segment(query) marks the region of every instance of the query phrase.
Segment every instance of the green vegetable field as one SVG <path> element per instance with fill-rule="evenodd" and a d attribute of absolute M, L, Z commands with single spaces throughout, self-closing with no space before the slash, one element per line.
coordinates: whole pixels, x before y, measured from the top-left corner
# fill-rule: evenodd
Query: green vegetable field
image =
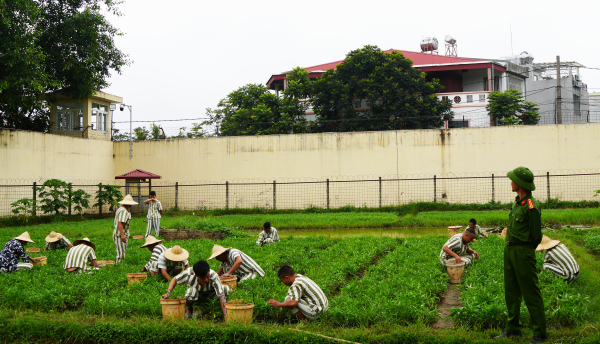
<path fill-rule="evenodd" d="M 89 343 L 134 342 L 169 343 L 183 339 L 223 342 L 277 343 L 296 342 L 333 342 L 316 334 L 364 343 L 466 343 L 485 342 L 500 332 L 506 320 L 502 266 L 503 239 L 493 235 L 488 239 L 482 238 L 471 246 L 482 255 L 466 272 L 460 288 L 462 305 L 450 311 L 456 325 L 455 329 L 439 330 L 430 327 L 439 317 L 438 304 L 448 287 L 448 278 L 439 265 L 437 257 L 448 236 L 441 235 L 401 238 L 370 236 L 335 238 L 323 236 L 283 236 L 280 243 L 258 247 L 255 243 L 259 231 L 241 231 L 219 217 L 204 219 L 194 216 L 164 218 L 162 226 L 168 228 L 179 227 L 226 231 L 226 237 L 218 244 L 240 249 L 254 259 L 267 274 L 264 278 L 246 281 L 240 284 L 254 293 L 236 292 L 237 298 L 255 299 L 254 324 L 247 326 L 224 324 L 218 301 L 205 302 L 197 320 L 162 321 L 158 287 L 167 288 L 159 277 L 150 277 L 145 282 L 127 285 L 126 273 L 139 272 L 150 257 L 150 251 L 138 248 L 144 241 L 131 239 L 125 262 L 90 274 L 69 275 L 62 268 L 67 251 L 39 252 L 31 256 L 48 256 L 48 265 L 14 273 L 0 275 L 0 338 L 8 341 Z M 547 273 L 539 275 L 551 337 L 560 342 L 598 342 L 598 323 L 600 319 L 600 263 L 596 258 L 600 231 L 564 229 L 547 234 L 566 243 L 581 264 L 581 276 L 575 283 L 567 284 Z M 269 299 L 284 300 L 288 289 L 276 278 L 277 268 L 289 263 L 297 272 L 314 279 L 328 296 L 331 308 L 316 322 L 301 326 L 288 310 L 267 305 Z M 98 260 L 115 260 L 115 249 L 111 238 L 113 219 L 78 222 L 59 222 L 34 226 L 4 228 L 0 230 L 1 244 L 27 230 L 36 243 L 26 246 L 43 248 L 44 238 L 51 230 L 59 231 L 72 241 L 87 236 L 96 244 Z M 200 239 L 164 242 L 168 248 L 178 244 L 190 252 L 190 264 L 210 256 L 214 241 Z M 135 217 L 132 221 L 131 236 L 144 234 L 146 224 Z M 375 222 L 386 221 L 386 217 L 365 213 Z M 186 287 L 177 286 L 172 295 L 183 296 Z M 342 221 L 360 221 L 359 217 L 343 218 L 343 214 L 334 214 Z M 528 325 L 528 312 L 523 305 L 522 320 Z M 250 221 L 241 215 L 234 215 L 237 221 Z M 218 270 L 218 262 L 210 261 L 211 269 Z M 253 215 L 252 221 L 260 221 L 259 215 Z"/>

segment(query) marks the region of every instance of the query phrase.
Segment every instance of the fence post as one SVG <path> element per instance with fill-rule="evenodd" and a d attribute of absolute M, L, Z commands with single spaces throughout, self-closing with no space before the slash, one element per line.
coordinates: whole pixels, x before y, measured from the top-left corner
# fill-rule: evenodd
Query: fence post
<path fill-rule="evenodd" d="M 176 182 L 175 187 L 175 208 L 178 209 L 179 209 L 178 206 L 178 182 Z"/>
<path fill-rule="evenodd" d="M 382 205 L 382 179 L 383 178 L 379 177 L 379 206 L 381 209 Z"/>
<path fill-rule="evenodd" d="M 102 209 L 103 207 L 102 201 L 100 196 L 99 198 L 99 214 L 102 215 L 103 213 Z M 98 188 L 99 186 L 99 195 L 101 195 L 102 191 L 102 183 L 99 183 Z"/>
<path fill-rule="evenodd" d="M 69 202 L 68 215 L 71 216 L 72 214 L 72 209 L 71 211 L 72 205 L 72 186 L 73 185 L 69 186 Z"/>
<path fill-rule="evenodd" d="M 549 172 L 547 172 L 547 203 L 550 199 L 550 185 Z"/>
<path fill-rule="evenodd" d="M 434 184 L 434 202 L 437 202 L 437 178 L 435 174 L 434 176 L 434 180 L 433 178 Z"/>
<path fill-rule="evenodd" d="M 37 186 L 37 182 L 33 182 L 33 201 L 34 199 L 32 210 L 33 216 L 36 217 L 37 215 L 37 207 L 36 205 L 37 201 L 36 190 Z"/>
<path fill-rule="evenodd" d="M 227 180 L 225 184 L 226 188 L 226 209 L 229 209 L 229 183 Z"/>
<path fill-rule="evenodd" d="M 492 174 L 492 202 L 495 202 L 495 185 L 494 174 Z"/>
<path fill-rule="evenodd" d="M 276 182 L 274 179 L 273 184 L 273 209 L 276 209 Z"/>
<path fill-rule="evenodd" d="M 331 208 L 330 207 L 330 192 L 329 183 L 329 179 L 327 179 L 326 184 L 326 191 L 327 205 L 327 209 Z"/>

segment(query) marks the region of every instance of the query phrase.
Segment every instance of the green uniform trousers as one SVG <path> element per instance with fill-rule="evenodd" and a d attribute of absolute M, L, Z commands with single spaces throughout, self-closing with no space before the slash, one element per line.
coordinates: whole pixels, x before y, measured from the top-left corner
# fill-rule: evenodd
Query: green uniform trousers
<path fill-rule="evenodd" d="M 535 250 L 534 247 L 527 245 L 520 245 L 518 246 L 505 246 L 504 253 L 504 274 L 505 300 L 507 305 L 508 313 L 507 325 L 505 331 L 512 333 L 520 333 L 522 326 L 519 321 L 521 302 L 524 299 L 531 318 L 533 332 L 533 336 L 544 338 L 546 335 L 546 323 L 543 300 L 539 286 L 537 274 Z"/>

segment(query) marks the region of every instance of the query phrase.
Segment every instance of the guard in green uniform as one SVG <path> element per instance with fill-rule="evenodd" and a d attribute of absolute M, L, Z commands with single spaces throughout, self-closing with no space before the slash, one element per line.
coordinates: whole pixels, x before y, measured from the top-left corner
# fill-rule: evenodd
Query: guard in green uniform
<path fill-rule="evenodd" d="M 510 213 L 506 239 L 506 245 L 504 249 L 504 275 L 505 299 L 508 310 L 508 316 L 506 328 L 502 335 L 495 337 L 494 339 L 521 335 L 522 326 L 519 321 L 520 308 L 523 298 L 530 314 L 533 331 L 533 337 L 530 343 L 542 343 L 546 338 L 546 322 L 543 301 L 539 286 L 536 268 L 536 262 L 535 249 L 542 240 L 541 225 L 541 209 L 538 201 L 532 197 L 531 191 L 535 190 L 533 173 L 528 168 L 519 167 L 507 174 L 511 180 L 512 191 L 518 193 Z"/>

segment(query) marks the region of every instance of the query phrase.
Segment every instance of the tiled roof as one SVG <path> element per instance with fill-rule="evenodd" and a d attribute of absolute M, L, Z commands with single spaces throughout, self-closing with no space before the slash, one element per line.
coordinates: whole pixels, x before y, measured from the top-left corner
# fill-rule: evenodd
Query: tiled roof
<path fill-rule="evenodd" d="M 121 175 L 115 177 L 115 179 L 161 179 L 161 176 L 156 174 L 151 173 L 140 169 L 137 169 Z"/>

